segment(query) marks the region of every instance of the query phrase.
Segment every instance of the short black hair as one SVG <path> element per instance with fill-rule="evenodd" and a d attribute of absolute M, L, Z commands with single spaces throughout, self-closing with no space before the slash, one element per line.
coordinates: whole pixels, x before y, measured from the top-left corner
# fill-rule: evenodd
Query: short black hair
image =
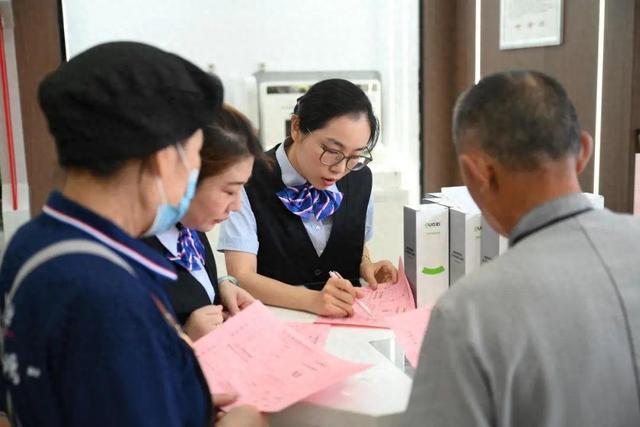
<path fill-rule="evenodd" d="M 373 112 L 372 104 L 362 89 L 348 80 L 335 78 L 320 81 L 311 86 L 307 92 L 299 98 L 293 113 L 299 117 L 300 130 L 306 133 L 322 128 L 332 119 L 343 116 L 357 116 L 364 114 L 368 119 L 370 130 L 370 137 L 366 147 L 371 151 L 376 145 L 379 135 L 379 123 Z"/>
<path fill-rule="evenodd" d="M 580 127 L 575 109 L 562 86 L 553 78 L 538 71 L 526 70 L 500 72 L 487 76 L 460 96 L 454 110 L 453 121 L 453 136 L 458 152 L 462 149 L 461 135 L 467 131 L 477 132 L 477 142 L 482 149 L 506 166 L 516 169 L 531 170 L 539 167 L 542 160 L 557 160 L 580 151 Z"/>

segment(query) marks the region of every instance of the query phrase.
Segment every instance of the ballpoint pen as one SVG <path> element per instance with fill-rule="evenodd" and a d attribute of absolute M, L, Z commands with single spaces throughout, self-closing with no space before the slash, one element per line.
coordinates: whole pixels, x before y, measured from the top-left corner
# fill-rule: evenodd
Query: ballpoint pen
<path fill-rule="evenodd" d="M 367 305 L 356 297 L 355 302 L 366 312 L 368 316 L 375 320 L 376 318 L 372 312 Z M 343 277 L 338 272 L 334 271 L 330 271 L 329 273 L 330 277 L 336 278 L 339 279 L 343 279 Z"/>

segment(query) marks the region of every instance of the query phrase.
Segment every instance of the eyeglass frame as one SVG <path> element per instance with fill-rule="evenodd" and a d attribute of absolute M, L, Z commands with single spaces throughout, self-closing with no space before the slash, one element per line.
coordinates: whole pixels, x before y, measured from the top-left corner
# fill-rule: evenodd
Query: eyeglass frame
<path fill-rule="evenodd" d="M 347 156 L 341 151 L 328 148 L 320 142 L 320 146 L 323 150 L 319 158 L 320 161 L 323 165 L 332 167 L 336 166 L 346 159 L 345 167 L 350 171 L 356 171 L 361 170 L 368 164 L 373 161 L 373 157 L 371 152 L 368 147 L 364 149 L 368 152 L 368 156 L 359 155 L 351 156 Z M 327 152 L 336 155 L 340 155 L 343 157 L 341 159 L 333 163 L 327 163 L 323 161 L 323 158 Z M 349 159 L 364 159 L 364 163 L 357 162 L 357 165 L 362 164 L 361 168 L 354 169 L 349 166 Z M 307 134 L 310 134 L 312 132 L 307 129 Z"/>
<path fill-rule="evenodd" d="M 345 167 L 350 171 L 356 171 L 361 170 L 371 162 L 373 158 L 370 152 L 366 149 L 370 156 L 357 155 L 351 156 L 346 156 L 343 152 L 336 150 L 328 148 L 322 144 L 320 145 L 323 150 L 319 158 L 319 159 L 322 164 L 331 167 L 336 166 L 346 159 Z M 343 157 L 341 159 L 332 163 L 328 163 L 322 160 L 326 153 L 330 153 L 334 155 L 340 155 Z M 349 160 L 358 158 L 358 162 L 355 166 L 362 165 L 361 167 L 355 168 L 349 166 Z M 363 158 L 363 161 L 359 160 Z"/>

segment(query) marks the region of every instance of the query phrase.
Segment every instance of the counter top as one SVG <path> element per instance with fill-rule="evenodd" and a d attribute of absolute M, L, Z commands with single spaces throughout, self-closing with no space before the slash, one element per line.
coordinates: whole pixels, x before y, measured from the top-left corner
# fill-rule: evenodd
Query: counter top
<path fill-rule="evenodd" d="M 321 426 L 341 427 L 396 426 L 400 415 L 405 411 L 411 390 L 412 380 L 402 368 L 406 362 L 403 356 L 394 357 L 395 342 L 393 330 L 384 329 L 332 326 L 325 347 L 326 351 L 338 357 L 355 362 L 373 364 L 371 368 L 330 387 L 278 413 L 269 415 L 270 426 L 312 427 Z M 288 322 L 313 322 L 317 316 L 309 313 L 274 307 L 269 307 L 279 319 Z M 383 347 L 387 346 L 391 355 L 388 357 L 372 346 L 371 341 L 378 341 Z"/>

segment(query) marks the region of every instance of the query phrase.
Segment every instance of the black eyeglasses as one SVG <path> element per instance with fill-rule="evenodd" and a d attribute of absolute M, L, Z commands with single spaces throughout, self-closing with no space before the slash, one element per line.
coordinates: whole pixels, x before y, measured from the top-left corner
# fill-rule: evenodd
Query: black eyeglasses
<path fill-rule="evenodd" d="M 330 149 L 323 145 L 321 145 L 323 151 L 320 157 L 321 163 L 328 166 L 336 166 L 346 159 L 346 166 L 348 170 L 355 171 L 360 170 L 373 160 L 371 153 L 367 150 L 367 155 L 347 156 L 340 151 Z"/>

